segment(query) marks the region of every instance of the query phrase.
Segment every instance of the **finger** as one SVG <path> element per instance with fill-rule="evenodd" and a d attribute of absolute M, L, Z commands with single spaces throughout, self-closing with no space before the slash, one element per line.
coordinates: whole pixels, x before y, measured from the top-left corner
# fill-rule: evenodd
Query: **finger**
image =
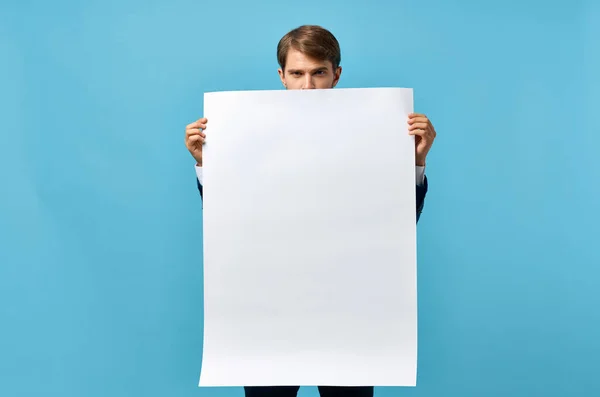
<path fill-rule="evenodd" d="M 204 134 L 203 130 L 202 130 L 199 128 L 191 128 L 186 130 L 186 135 L 203 134 Z"/>
<path fill-rule="evenodd" d="M 428 124 L 424 122 L 419 122 L 421 123 L 414 123 L 410 125 L 409 126 L 409 130 L 420 129 L 428 129 Z"/>
<path fill-rule="evenodd" d="M 199 135 L 203 137 L 207 136 L 206 135 L 203 131 L 198 128 L 192 128 L 185 131 L 187 136 Z"/>
<path fill-rule="evenodd" d="M 205 117 L 187 125 L 186 128 L 186 129 L 191 128 L 206 128 L 206 125 L 208 121 Z"/>
<path fill-rule="evenodd" d="M 423 116 L 419 116 L 417 117 L 409 118 L 408 123 L 408 124 L 421 123 L 429 123 L 429 121 L 427 117 Z"/>
<path fill-rule="evenodd" d="M 198 135 L 194 135 L 189 137 L 188 142 L 191 144 L 195 144 L 197 143 L 204 144 L 205 140 L 205 138 Z"/>
<path fill-rule="evenodd" d="M 414 112 L 408 115 L 409 119 L 420 117 L 427 117 L 423 114 Z"/>
<path fill-rule="evenodd" d="M 427 131 L 423 129 L 417 129 L 409 131 L 409 135 L 413 135 L 424 136 L 427 134 Z"/>
<path fill-rule="evenodd" d="M 202 129 L 206 129 L 208 125 L 200 123 L 196 123 L 192 126 L 188 128 Z"/>

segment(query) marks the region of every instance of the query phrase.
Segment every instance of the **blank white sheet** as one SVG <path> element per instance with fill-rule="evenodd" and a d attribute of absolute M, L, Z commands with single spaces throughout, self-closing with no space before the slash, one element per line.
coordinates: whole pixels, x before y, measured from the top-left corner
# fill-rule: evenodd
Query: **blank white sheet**
<path fill-rule="evenodd" d="M 313 385 L 361 386 L 416 386 L 417 350 L 416 223 L 414 137 L 408 135 L 408 114 L 413 111 L 413 91 L 406 88 L 335 89 L 321 90 L 242 91 L 206 93 L 204 97 L 205 115 L 208 119 L 207 138 L 203 156 L 204 340 L 199 386 Z"/>

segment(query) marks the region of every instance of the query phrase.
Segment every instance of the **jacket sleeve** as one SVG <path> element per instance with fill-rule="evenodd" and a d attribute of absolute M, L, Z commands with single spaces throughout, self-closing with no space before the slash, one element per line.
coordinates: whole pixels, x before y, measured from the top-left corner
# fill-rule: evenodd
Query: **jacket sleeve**
<path fill-rule="evenodd" d="M 418 223 L 419 219 L 424 207 L 424 203 L 426 194 L 428 189 L 428 183 L 426 175 L 422 186 L 416 185 L 416 218 Z M 203 198 L 203 187 L 200 183 L 196 177 L 197 187 L 201 198 Z"/>
<path fill-rule="evenodd" d="M 420 185 L 416 185 L 416 214 L 417 224 L 419 220 L 424 207 L 424 203 L 426 195 L 428 188 L 428 184 L 427 177 L 425 176 L 423 185 L 419 186 Z"/>

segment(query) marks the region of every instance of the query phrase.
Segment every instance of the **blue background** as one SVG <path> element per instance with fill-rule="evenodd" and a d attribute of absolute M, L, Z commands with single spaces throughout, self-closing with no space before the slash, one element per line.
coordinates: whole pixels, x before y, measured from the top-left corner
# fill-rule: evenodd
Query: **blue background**
<path fill-rule="evenodd" d="M 0 396 L 150 396 L 242 396 L 242 389 L 197 388 L 202 346 L 202 217 L 192 160 L 184 145 L 184 126 L 202 116 L 204 90 L 281 89 L 274 50 L 280 37 L 293 27 L 310 22 L 330 28 L 342 44 L 342 87 L 402 86 L 415 88 L 416 109 L 431 117 L 439 134 L 428 160 L 429 193 L 419 227 L 419 372 L 417 388 L 376 388 L 376 396 L 600 396 L 600 309 L 600 256 L 594 245 L 598 233 L 600 170 L 598 159 L 600 90 L 600 3 L 592 1 L 451 1 L 349 2 L 337 0 L 292 2 L 198 1 L 2 1 L 0 9 L 0 212 Z M 316 396 L 316 388 L 302 388 L 299 396 Z M 358 125 L 368 134 L 368 122 L 357 115 Z"/>

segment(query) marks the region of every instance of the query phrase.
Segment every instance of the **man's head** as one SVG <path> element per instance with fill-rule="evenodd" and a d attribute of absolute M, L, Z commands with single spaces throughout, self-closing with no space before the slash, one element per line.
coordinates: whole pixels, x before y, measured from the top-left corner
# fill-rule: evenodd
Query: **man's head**
<path fill-rule="evenodd" d="M 304 25 L 289 32 L 281 38 L 277 48 L 277 56 L 280 67 L 278 71 L 282 82 L 286 89 L 320 89 L 333 88 L 339 80 L 341 72 L 341 55 L 338 41 L 329 31 L 319 26 L 311 25 Z"/>

